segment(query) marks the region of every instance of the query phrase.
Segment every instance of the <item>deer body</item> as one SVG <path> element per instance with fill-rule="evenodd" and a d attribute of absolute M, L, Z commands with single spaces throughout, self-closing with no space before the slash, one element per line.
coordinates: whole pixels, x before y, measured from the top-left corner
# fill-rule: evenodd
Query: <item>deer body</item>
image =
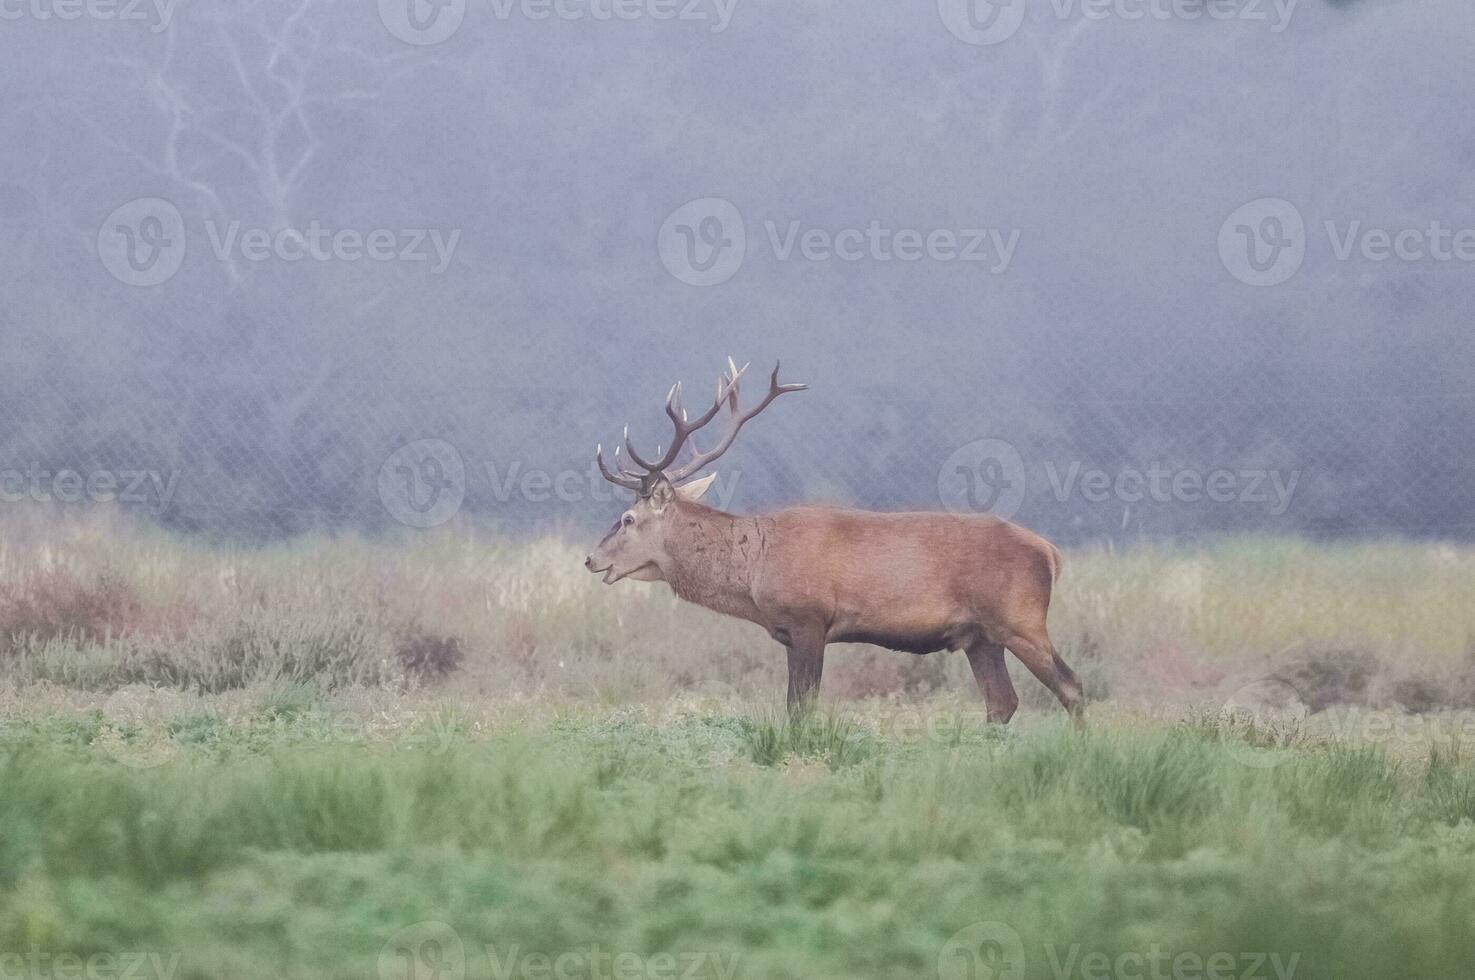
<path fill-rule="evenodd" d="M 807 506 L 755 517 L 738 517 L 678 498 L 668 545 L 669 561 L 659 574 L 682 599 L 759 624 L 800 662 L 791 673 L 791 703 L 811 697 L 822 667 L 823 647 L 830 643 L 865 643 L 919 655 L 945 650 L 967 650 L 971 661 L 1001 659 L 1001 646 L 1013 649 L 1032 670 L 1038 665 L 1068 710 L 1080 710 L 1079 682 L 1054 652 L 1045 626 L 1049 600 L 1061 564 L 1058 550 L 1026 529 L 992 517 L 925 513 L 879 513 Z M 991 662 L 974 664 L 988 669 L 981 683 L 995 721 L 1007 721 L 1018 701 L 1005 672 L 993 677 Z"/>
<path fill-rule="evenodd" d="M 610 583 L 626 577 L 666 581 L 679 597 L 715 611 L 757 623 L 788 650 L 790 711 L 808 706 L 818 687 L 827 643 L 868 643 L 915 654 L 964 649 L 993 721 L 1007 723 L 1019 703 L 1004 661 L 1005 648 L 1014 653 L 1078 721 L 1085 703 L 1079 682 L 1054 649 L 1045 626 L 1051 593 L 1060 570 L 1060 554 L 1054 546 L 1026 529 L 988 515 L 872 512 L 805 506 L 759 516 L 735 516 L 697 503 L 712 478 L 680 486 L 674 483 L 722 453 L 742 425 L 781 393 L 803 387 L 778 385 L 776 368 L 767 398 L 753 411 L 737 417 L 736 388 L 741 372 L 734 367 L 719 385 L 715 409 L 693 424 L 675 406 L 676 388 L 666 406 L 678 437 L 660 464 L 647 464 L 631 449 L 631 456 L 647 473 L 610 472 L 598 458 L 607 479 L 637 490 L 637 500 L 584 563 Z M 665 472 L 691 433 L 709 421 L 726 399 L 737 421 L 718 448 L 667 476 Z"/>
<path fill-rule="evenodd" d="M 878 513 L 822 508 L 802 508 L 782 512 L 764 520 L 771 529 L 757 584 L 760 603 L 773 610 L 798 607 L 827 623 L 826 641 L 870 643 L 917 654 L 965 648 L 971 631 L 1003 641 L 1011 621 L 1036 611 L 1030 603 L 1042 591 L 1046 599 L 1054 579 L 1054 548 L 1030 532 L 992 517 L 921 513 Z"/>

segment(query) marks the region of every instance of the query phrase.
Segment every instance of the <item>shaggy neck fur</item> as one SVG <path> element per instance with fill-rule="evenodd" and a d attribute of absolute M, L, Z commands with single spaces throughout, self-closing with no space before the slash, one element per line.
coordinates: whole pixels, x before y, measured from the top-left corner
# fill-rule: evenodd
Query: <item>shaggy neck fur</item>
<path fill-rule="evenodd" d="M 731 515 L 696 503 L 681 501 L 667 531 L 666 544 L 668 567 L 663 570 L 664 576 L 677 596 L 715 611 L 755 621 L 758 614 L 751 595 L 752 572 L 761 555 L 762 537 L 757 518 Z"/>

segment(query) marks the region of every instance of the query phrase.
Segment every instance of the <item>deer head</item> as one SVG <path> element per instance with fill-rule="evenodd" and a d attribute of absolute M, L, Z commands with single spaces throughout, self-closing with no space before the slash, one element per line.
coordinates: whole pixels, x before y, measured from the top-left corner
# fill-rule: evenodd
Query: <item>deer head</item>
<path fill-rule="evenodd" d="M 728 370 L 718 378 L 713 405 L 693 420 L 682 407 L 682 387 L 679 382 L 671 387 L 664 408 L 675 429 L 671 443 L 663 455 L 658 447 L 656 461 L 648 461 L 631 444 L 627 425 L 624 434 L 624 451 L 637 469 L 627 469 L 620 458 L 620 447 L 615 448 L 613 471 L 605 462 L 600 445 L 595 452 L 600 473 L 611 483 L 636 492 L 636 501 L 619 519 L 584 563 L 591 572 L 603 573 L 606 585 L 627 577 L 639 580 L 661 580 L 667 559 L 667 531 L 681 501 L 694 502 L 708 490 L 716 475 L 686 483 L 693 475 L 722 456 L 732 444 L 741 428 L 782 394 L 808 388 L 802 384 L 779 384 L 777 364 L 771 376 L 768 392 L 756 406 L 743 413 L 739 411 L 739 383 L 748 366 L 739 369 L 729 357 Z M 725 404 L 729 412 L 726 432 L 709 451 L 698 450 L 691 436 L 716 418 Z M 690 449 L 690 459 L 679 465 L 674 465 L 684 449 Z"/>

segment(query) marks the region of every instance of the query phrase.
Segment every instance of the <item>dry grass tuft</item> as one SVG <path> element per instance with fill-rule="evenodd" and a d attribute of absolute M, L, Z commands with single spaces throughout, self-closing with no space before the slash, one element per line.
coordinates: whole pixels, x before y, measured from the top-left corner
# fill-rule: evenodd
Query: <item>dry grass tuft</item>
<path fill-rule="evenodd" d="M 430 632 L 418 624 L 413 624 L 404 629 L 396 649 L 396 656 L 407 674 L 430 679 L 441 679 L 459 668 L 466 656 L 457 637 Z"/>
<path fill-rule="evenodd" d="M 376 541 L 351 537 L 312 539 L 255 550 L 219 549 L 96 514 L 20 520 L 15 512 L 0 526 L 0 679 L 103 693 L 136 684 L 214 693 L 309 680 L 326 690 L 409 690 L 429 684 L 474 698 L 550 697 L 597 703 L 654 703 L 676 694 L 779 702 L 786 675 L 783 652 L 759 628 L 682 603 L 659 584 L 602 585 L 581 568 L 582 548 L 560 538 L 514 543 L 462 525 Z M 1051 633 L 1095 700 L 1154 706 L 1221 699 L 1253 678 L 1280 678 L 1305 692 L 1307 706 L 1399 704 L 1414 711 L 1475 706 L 1470 653 L 1475 646 L 1475 550 L 1401 542 L 1321 545 L 1289 540 L 1231 540 L 1192 549 L 1142 545 L 1123 552 L 1088 548 L 1071 554 L 1051 612 Z M 941 694 L 977 700 L 971 675 L 962 654 L 915 655 L 837 645 L 827 659 L 823 694 L 845 700 L 909 701 Z M 1026 710 L 1055 711 L 1051 696 L 1011 658 L 1011 670 Z"/>
<path fill-rule="evenodd" d="M 136 596 L 128 586 L 108 573 L 97 575 L 90 581 L 84 581 L 65 568 L 44 568 L 0 584 L 0 655 L 11 653 L 19 646 L 32 642 L 43 642 L 60 637 L 69 637 L 81 642 L 94 642 L 125 631 L 138 620 L 140 605 Z"/>

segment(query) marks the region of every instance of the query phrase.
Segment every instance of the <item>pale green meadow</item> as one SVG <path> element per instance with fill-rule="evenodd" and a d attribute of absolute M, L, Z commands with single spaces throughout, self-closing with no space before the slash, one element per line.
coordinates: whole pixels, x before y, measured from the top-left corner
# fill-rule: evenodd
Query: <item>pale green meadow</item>
<path fill-rule="evenodd" d="M 582 569 L 580 541 L 507 542 L 463 526 L 381 541 L 327 538 L 260 550 L 221 550 L 95 518 L 12 521 L 0 543 L 0 969 L 7 975 L 410 978 L 515 977 L 1070 977 L 1457 978 L 1475 968 L 1475 604 L 1475 551 L 1450 545 L 1253 540 L 1068 552 L 1050 628 L 1094 698 L 1086 731 L 1077 731 L 1027 673 L 1015 673 L 1024 706 L 1007 729 L 988 725 L 961 653 L 915 657 L 864 648 L 831 648 L 819 712 L 797 725 L 782 717 L 783 653 L 756 628 L 680 604 L 661 585 L 602 586 Z"/>

